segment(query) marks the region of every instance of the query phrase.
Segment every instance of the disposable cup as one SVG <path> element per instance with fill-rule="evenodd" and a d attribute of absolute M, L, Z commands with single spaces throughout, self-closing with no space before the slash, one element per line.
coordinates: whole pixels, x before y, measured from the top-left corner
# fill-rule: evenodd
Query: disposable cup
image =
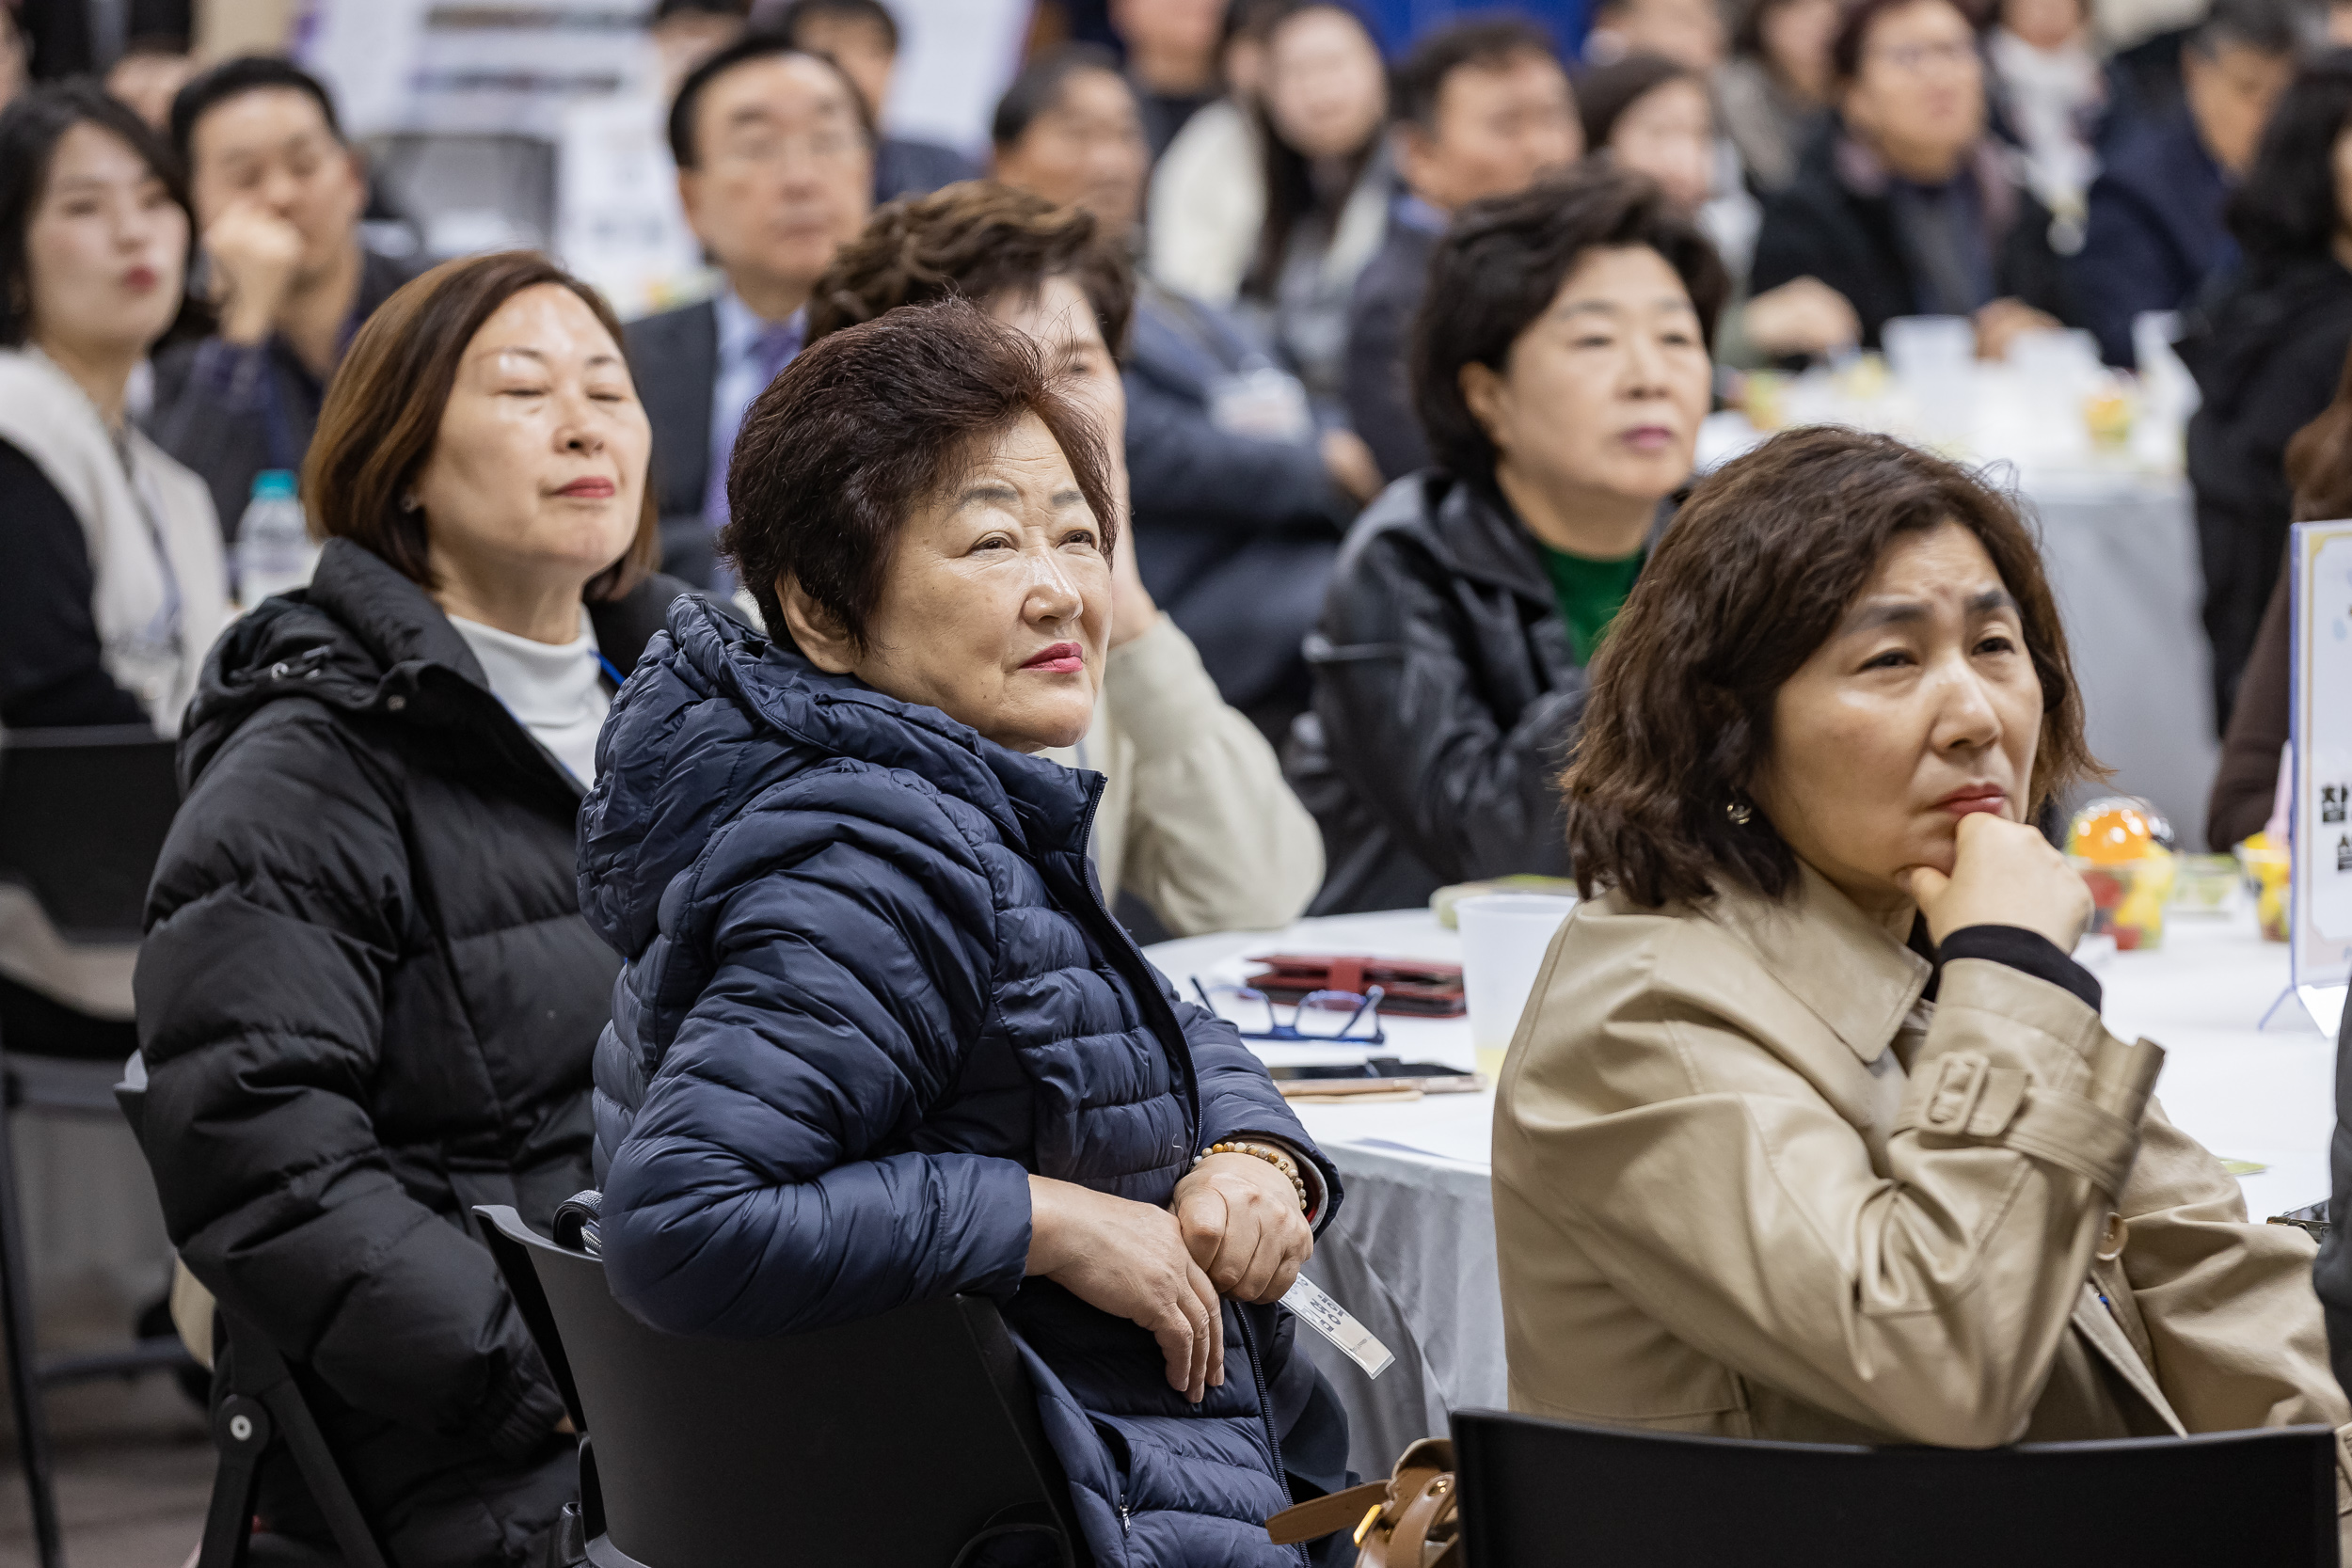
<path fill-rule="evenodd" d="M 1455 906 L 1464 956 L 1465 998 L 1480 1070 L 1491 1079 L 1499 1070 L 1555 932 L 1577 901 L 1561 895 L 1501 894 L 1467 898 Z"/>

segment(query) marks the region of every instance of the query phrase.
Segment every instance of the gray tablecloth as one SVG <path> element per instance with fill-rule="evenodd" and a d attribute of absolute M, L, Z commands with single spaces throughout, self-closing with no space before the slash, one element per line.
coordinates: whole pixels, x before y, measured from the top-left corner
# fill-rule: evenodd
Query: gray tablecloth
<path fill-rule="evenodd" d="M 1508 1402 L 1490 1182 L 1486 1170 L 1343 1144 L 1325 1149 L 1342 1170 L 1346 1199 L 1305 1272 L 1384 1341 L 1397 1360 L 1374 1380 L 1318 1335 L 1302 1327 L 1298 1335 L 1338 1393 L 1350 1419 L 1350 1465 L 1366 1479 L 1385 1476 L 1406 1445 L 1422 1436 L 1445 1434 L 1449 1409 L 1504 1407 Z"/>

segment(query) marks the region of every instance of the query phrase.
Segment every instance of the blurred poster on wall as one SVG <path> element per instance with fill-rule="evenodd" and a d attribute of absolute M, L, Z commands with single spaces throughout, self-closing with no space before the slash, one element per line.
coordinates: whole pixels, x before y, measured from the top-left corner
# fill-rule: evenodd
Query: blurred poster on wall
<path fill-rule="evenodd" d="M 655 70 L 654 52 L 644 34 L 650 6 L 643 0 L 535 0 L 522 4 L 478 3 L 474 0 L 317 0 L 299 30 L 295 53 L 334 87 L 346 128 L 358 137 L 404 133 L 519 135 L 555 140 L 565 109 L 584 100 L 612 96 L 641 83 Z"/>
<path fill-rule="evenodd" d="M 900 49 L 883 118 L 888 130 L 898 135 L 943 143 L 977 156 L 985 152 L 993 107 L 1020 66 L 1032 0 L 886 0 L 900 31 Z"/>

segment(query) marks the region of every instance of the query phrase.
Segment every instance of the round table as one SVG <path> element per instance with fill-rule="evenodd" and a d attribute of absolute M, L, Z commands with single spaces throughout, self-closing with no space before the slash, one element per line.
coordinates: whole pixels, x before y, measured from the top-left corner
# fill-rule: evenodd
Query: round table
<path fill-rule="evenodd" d="M 1351 1466 L 1368 1476 L 1384 1475 L 1407 1442 L 1445 1431 L 1449 1410 L 1508 1405 L 1489 1177 L 1493 1093 L 1435 1095 L 1410 1103 L 1295 1105 L 1302 1123 L 1343 1174 L 1346 1198 L 1307 1272 L 1390 1346 L 1397 1362 L 1375 1382 L 1312 1334 L 1301 1334 L 1351 1416 Z M 2169 1053 L 2156 1091 L 2168 1117 L 2220 1156 L 2265 1167 L 2240 1178 L 2251 1215 L 2260 1219 L 2327 1196 L 2336 1051 L 2291 1001 L 2269 1032 L 2260 1026 L 2288 985 L 2286 947 L 2260 940 L 2249 908 L 2219 917 L 2173 916 L 2161 950 L 2103 955 L 2090 962 L 2105 990 L 2104 1017 L 2113 1033 L 2150 1037 Z M 1306 920 L 1284 932 L 1222 933 L 1157 943 L 1147 954 L 1187 997 L 1195 975 L 1209 985 L 1244 979 L 1249 956 L 1276 952 L 1359 953 L 1460 962 L 1460 939 L 1422 910 Z M 1383 1053 L 1469 1069 L 1474 1060 L 1467 1021 L 1386 1017 Z M 1268 1046 L 1260 1050 L 1271 1065 L 1328 1057 L 1335 1048 Z"/>

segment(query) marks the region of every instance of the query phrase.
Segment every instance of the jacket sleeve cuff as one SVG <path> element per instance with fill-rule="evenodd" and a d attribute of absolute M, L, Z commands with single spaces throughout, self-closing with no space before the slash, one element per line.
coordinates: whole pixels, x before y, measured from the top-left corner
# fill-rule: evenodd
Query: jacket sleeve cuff
<path fill-rule="evenodd" d="M 2042 934 L 2018 927 L 2000 925 L 1979 925 L 1954 931 L 1938 946 L 1938 958 L 1945 961 L 1968 958 L 1982 958 L 2006 965 L 2067 990 L 2095 1011 L 2102 1006 L 2103 993 L 2098 980 Z"/>
<path fill-rule="evenodd" d="M 2109 1195 L 2120 1194 L 2137 1155 L 2141 1119 L 2164 1057 L 2162 1050 L 2145 1039 L 2128 1046 L 2105 1030 L 2097 1014 L 2070 991 L 1996 961 L 1971 958 L 1947 960 L 1936 1014 L 1891 1132 L 1947 1147 L 1963 1144 L 1994 1145 L 2076 1174 Z"/>

